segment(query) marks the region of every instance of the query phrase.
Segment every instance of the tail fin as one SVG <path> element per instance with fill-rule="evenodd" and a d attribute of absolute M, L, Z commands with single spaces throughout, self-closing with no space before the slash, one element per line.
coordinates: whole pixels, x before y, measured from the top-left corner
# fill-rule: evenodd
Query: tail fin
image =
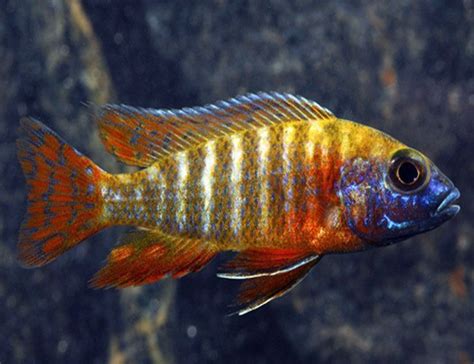
<path fill-rule="evenodd" d="M 23 135 L 17 141 L 17 152 L 28 186 L 28 206 L 25 219 L 22 225 L 19 237 L 19 259 L 28 266 L 41 266 L 51 261 L 83 240 L 103 229 L 107 225 L 101 220 L 102 200 L 98 183 L 107 174 L 90 160 L 65 143 L 59 136 L 39 121 L 32 119 L 21 120 Z"/>

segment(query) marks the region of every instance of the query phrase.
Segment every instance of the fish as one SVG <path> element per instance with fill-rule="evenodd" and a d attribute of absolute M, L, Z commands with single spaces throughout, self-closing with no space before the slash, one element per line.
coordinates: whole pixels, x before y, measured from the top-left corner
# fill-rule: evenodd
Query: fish
<path fill-rule="evenodd" d="M 455 202 L 460 196 L 459 190 L 424 154 L 369 126 L 336 117 L 331 111 L 304 97 L 285 93 L 261 92 L 237 97 L 205 106 L 172 110 L 144 108 L 113 104 L 97 107 L 95 116 L 101 139 L 106 149 L 122 163 L 139 168 L 133 173 L 112 174 L 105 171 L 62 139 L 52 130 L 35 118 L 21 120 L 21 135 L 17 141 L 17 153 L 27 184 L 27 212 L 19 232 L 18 259 L 28 267 L 43 266 L 101 230 L 114 226 L 127 226 L 135 228 L 124 234 L 109 254 L 104 265 L 90 281 L 91 287 L 128 287 L 154 283 L 166 277 L 178 278 L 199 271 L 220 253 L 230 252 L 234 255 L 219 267 L 218 277 L 241 281 L 235 305 L 237 315 L 243 315 L 283 295 L 300 282 L 325 255 L 356 252 L 390 245 L 435 228 L 454 217 L 461 209 Z"/>

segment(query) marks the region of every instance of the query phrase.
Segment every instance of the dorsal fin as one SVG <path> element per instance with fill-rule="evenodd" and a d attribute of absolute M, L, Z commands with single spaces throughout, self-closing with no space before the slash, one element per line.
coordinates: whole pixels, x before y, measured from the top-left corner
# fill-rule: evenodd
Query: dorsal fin
<path fill-rule="evenodd" d="M 168 155 L 188 148 L 216 137 L 239 131 L 291 121 L 327 119 L 335 117 L 332 113 L 315 102 L 296 95 L 277 93 L 249 94 L 203 107 L 185 108 L 178 110 L 162 110 L 130 107 L 125 105 L 106 105 L 101 108 L 98 114 L 98 121 L 101 137 L 106 149 L 126 164 L 147 167 L 159 159 Z"/>

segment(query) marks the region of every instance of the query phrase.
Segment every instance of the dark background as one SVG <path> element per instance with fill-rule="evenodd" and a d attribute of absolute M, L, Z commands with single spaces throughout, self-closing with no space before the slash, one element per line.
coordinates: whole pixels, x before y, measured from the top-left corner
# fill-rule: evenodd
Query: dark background
<path fill-rule="evenodd" d="M 0 363 L 209 363 L 423 362 L 428 363 L 471 363 L 474 359 L 474 244 L 473 240 L 474 112 L 474 4 L 472 0 L 374 1 L 260 1 L 202 0 L 196 1 L 0 0 Z M 236 285 L 215 277 L 216 262 L 200 273 L 182 279 L 129 290 L 91 290 L 86 284 L 117 239 L 117 228 L 100 234 L 43 269 L 27 270 L 19 266 L 14 255 L 17 233 L 25 207 L 25 184 L 14 152 L 20 116 L 36 115 L 108 171 L 126 170 L 105 153 L 84 103 L 122 102 L 138 106 L 177 107 L 198 105 L 260 89 L 294 92 L 318 101 L 341 117 L 363 122 L 385 131 L 430 156 L 461 190 L 461 212 L 456 218 L 436 230 L 397 245 L 364 253 L 326 257 L 303 283 L 284 298 L 242 318 L 224 316 Z"/>

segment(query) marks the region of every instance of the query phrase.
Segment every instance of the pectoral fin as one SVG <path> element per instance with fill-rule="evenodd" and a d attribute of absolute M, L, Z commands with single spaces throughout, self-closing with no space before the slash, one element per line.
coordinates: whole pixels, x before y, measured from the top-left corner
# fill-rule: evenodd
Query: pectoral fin
<path fill-rule="evenodd" d="M 316 258 L 287 272 L 275 275 L 262 276 L 257 278 L 247 280 L 241 284 L 237 298 L 237 304 L 238 310 L 233 314 L 243 315 L 260 307 L 276 298 L 280 297 L 297 285 L 301 281 L 303 280 L 312 268 L 323 256 L 317 256 Z"/>
<path fill-rule="evenodd" d="M 268 276 L 279 275 L 291 271 L 320 258 L 318 255 L 302 250 L 292 249 L 258 248 L 260 249 L 248 249 L 239 253 L 238 255 L 221 267 L 217 277 L 229 279 L 243 279 L 254 278 L 264 276 Z"/>

